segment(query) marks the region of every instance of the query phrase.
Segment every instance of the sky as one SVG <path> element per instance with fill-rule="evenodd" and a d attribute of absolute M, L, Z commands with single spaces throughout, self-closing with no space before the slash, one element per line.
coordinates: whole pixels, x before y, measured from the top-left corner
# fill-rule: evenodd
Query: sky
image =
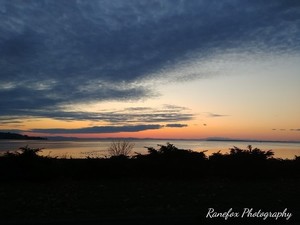
<path fill-rule="evenodd" d="M 199 139 L 211 137 L 221 137 L 237 139 L 300 141 L 300 0 L 274 0 L 270 1 L 252 0 L 138 0 L 125 1 L 121 0 L 26 0 L 0 0 L 0 132 L 14 132 L 35 136 L 102 137 L 115 137 Z"/>

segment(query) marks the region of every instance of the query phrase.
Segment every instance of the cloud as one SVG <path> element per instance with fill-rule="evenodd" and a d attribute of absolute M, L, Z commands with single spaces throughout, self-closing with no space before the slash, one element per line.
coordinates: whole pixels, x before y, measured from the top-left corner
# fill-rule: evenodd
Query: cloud
<path fill-rule="evenodd" d="M 62 83 L 58 85 L 61 87 L 51 88 L 44 90 L 38 90 L 31 87 L 29 83 L 27 88 L 21 85 L 9 90 L 0 90 L 0 95 L 3 99 L 0 103 L 1 110 L 0 115 L 16 115 L 39 116 L 44 111 L 45 113 L 59 108 L 65 104 L 79 103 L 83 102 L 107 100 L 126 100 L 130 99 L 132 100 L 151 95 L 151 91 L 144 88 L 132 88 L 128 87 L 128 89 L 120 87 L 108 87 L 110 86 L 100 87 L 97 93 L 89 90 L 69 90 L 64 88 Z"/>
<path fill-rule="evenodd" d="M 165 127 L 178 128 L 186 127 L 189 125 L 185 124 L 166 124 Z"/>
<path fill-rule="evenodd" d="M 207 113 L 207 116 L 210 117 L 225 117 L 229 115 L 218 114 L 214 113 Z"/>
<path fill-rule="evenodd" d="M 56 134 L 76 134 L 83 133 L 87 134 L 104 133 L 110 133 L 131 132 L 137 132 L 147 130 L 159 129 L 163 127 L 162 126 L 158 124 L 142 124 L 144 125 L 124 126 L 99 126 L 89 127 L 74 129 L 64 129 L 60 128 L 46 129 L 33 129 L 29 131 L 32 132 L 39 133 Z"/>
<path fill-rule="evenodd" d="M 168 124 L 164 125 L 156 124 L 142 124 L 138 125 L 134 125 L 114 126 L 98 126 L 88 127 L 73 129 L 58 128 L 40 129 L 23 130 L 17 129 L 3 130 L 3 132 L 23 133 L 24 132 L 42 133 L 49 134 L 90 134 L 111 133 L 132 132 L 136 132 L 148 130 L 153 130 L 160 129 L 164 127 L 175 128 L 180 128 L 189 126 L 186 124 Z"/>
<path fill-rule="evenodd" d="M 296 129 L 292 128 L 288 130 L 289 129 L 285 129 L 281 128 L 282 129 L 271 129 L 274 131 L 300 131 L 300 127 L 299 129 Z"/>
<path fill-rule="evenodd" d="M 18 129 L 1 129 L 0 133 L 1 132 L 8 133 L 20 133 L 24 132 L 24 130 Z"/>
<path fill-rule="evenodd" d="M 180 71 L 181 63 L 196 58 L 200 63 L 205 59 L 238 46 L 249 51 L 264 51 L 268 52 L 281 51 L 300 51 L 300 3 L 296 1 L 283 1 L 279 0 L 269 1 L 199 0 L 182 1 L 178 0 L 128 1 L 119 0 L 87 1 L 83 0 L 39 1 L 17 1 L 3 0 L 0 5 L 0 64 L 1 74 L 0 81 L 1 115 L 38 116 L 66 104 L 118 100 L 124 101 L 151 98 L 156 95 L 151 86 L 145 85 L 144 81 L 148 79 L 160 80 L 164 75 L 163 71 L 176 67 Z M 170 75 L 169 80 L 188 80 L 211 75 L 207 70 L 205 74 L 194 71 L 190 74 L 180 73 Z"/>
<path fill-rule="evenodd" d="M 2 126 L 8 124 L 14 124 L 16 126 L 21 126 L 17 124 L 20 124 L 24 121 L 16 120 L 1 120 L 0 126 Z"/>
<path fill-rule="evenodd" d="M 194 114 L 187 109 L 182 107 L 168 106 L 164 106 L 159 108 L 145 107 L 134 107 L 126 108 L 122 110 L 111 110 L 107 109 L 103 111 L 94 112 L 80 111 L 68 111 L 64 109 L 55 109 L 30 111 L 28 115 L 29 117 L 34 111 L 34 115 L 39 118 L 45 117 L 59 120 L 72 121 L 77 121 L 79 120 L 84 121 L 105 122 L 111 124 L 146 123 L 155 123 L 172 122 L 189 121 L 194 118 Z M 6 124 L 9 124 L 11 120 L 12 125 L 16 120 L 14 116 L 8 117 L 4 120 Z M 28 112 L 25 110 L 19 111 L 22 115 L 27 115 Z M 22 118 L 27 121 L 28 117 Z"/>

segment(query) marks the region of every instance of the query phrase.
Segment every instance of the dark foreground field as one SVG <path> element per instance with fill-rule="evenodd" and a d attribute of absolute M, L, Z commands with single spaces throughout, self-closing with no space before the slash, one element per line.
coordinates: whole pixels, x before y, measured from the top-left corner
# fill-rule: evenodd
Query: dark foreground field
<path fill-rule="evenodd" d="M 139 179 L 111 179 L 87 181 L 71 180 L 58 180 L 50 182 L 5 182 L 0 185 L 0 209 L 1 215 L 0 224 L 255 224 L 298 224 L 296 219 L 300 216 L 299 192 L 300 186 L 299 180 L 288 179 L 254 180 L 205 179 L 201 180 L 167 179 Z M 206 219 L 208 208 L 213 208 L 218 212 L 228 211 L 231 207 L 235 211 L 242 211 L 244 207 L 267 211 L 283 211 L 286 207 L 293 215 L 290 220 L 281 219 L 277 222 L 271 218 L 265 219 L 251 219 L 231 218 L 227 220 L 221 219 Z"/>
<path fill-rule="evenodd" d="M 299 224 L 300 212 L 300 198 L 299 157 L 294 160 L 287 160 L 273 159 L 266 152 L 260 151 L 235 149 L 228 155 L 217 154 L 209 158 L 202 153 L 197 153 L 178 149 L 171 145 L 159 150 L 151 149 L 148 155 L 131 158 L 122 156 L 105 159 L 56 159 L 37 156 L 30 148 L 19 154 L 7 154 L 0 158 L 0 169 L 2 173 L 0 181 L 0 224 L 106 224 L 110 225 L 125 224 L 199 224 Z M 264 219 L 257 216 L 240 218 L 244 208 L 252 208 L 253 212 L 281 212 L 293 213 L 290 219 L 282 218 L 277 219 L 271 218 Z M 208 211 L 211 207 L 217 212 L 226 212 L 230 209 L 240 215 L 234 218 L 206 218 Z"/>

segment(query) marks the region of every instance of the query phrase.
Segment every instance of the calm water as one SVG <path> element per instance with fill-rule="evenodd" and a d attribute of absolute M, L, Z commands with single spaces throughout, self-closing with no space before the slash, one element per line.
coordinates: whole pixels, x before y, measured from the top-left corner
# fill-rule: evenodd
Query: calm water
<path fill-rule="evenodd" d="M 230 147 L 236 146 L 242 148 L 246 148 L 249 144 L 262 150 L 271 150 L 275 153 L 274 158 L 293 159 L 296 155 L 300 156 L 300 143 L 289 143 L 267 142 L 248 142 L 226 141 L 192 141 L 174 140 L 170 141 L 166 140 L 134 140 L 135 145 L 133 151 L 134 152 L 145 154 L 148 150 L 144 146 L 157 148 L 157 144 L 165 144 L 169 142 L 175 145 L 176 147 L 184 149 L 190 149 L 196 151 L 202 151 L 207 150 L 206 155 L 209 155 L 220 150 L 223 153 L 228 152 Z M 111 140 L 100 140 L 94 141 L 87 140 L 65 141 L 46 141 L 28 140 L 24 141 L 18 140 L 0 140 L 0 153 L 8 150 L 13 151 L 18 150 L 18 148 L 27 145 L 33 148 L 44 148 L 41 155 L 48 155 L 52 157 L 76 158 L 97 157 L 103 157 L 107 155 L 107 149 L 111 142 Z"/>

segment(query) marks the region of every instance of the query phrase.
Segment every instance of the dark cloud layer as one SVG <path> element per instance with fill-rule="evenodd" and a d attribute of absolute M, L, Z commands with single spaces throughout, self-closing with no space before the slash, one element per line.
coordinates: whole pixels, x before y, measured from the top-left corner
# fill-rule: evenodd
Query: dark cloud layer
<path fill-rule="evenodd" d="M 98 126 L 90 127 L 75 129 L 59 129 L 61 128 L 53 129 L 34 129 L 29 131 L 32 132 L 39 133 L 56 134 L 76 134 L 83 133 L 87 134 L 98 133 L 110 133 L 131 132 L 137 132 L 147 130 L 160 129 L 162 126 L 158 124 L 142 124 L 144 125 L 124 126 Z"/>
<path fill-rule="evenodd" d="M 292 49 L 300 51 L 300 2 L 295 0 L 276 0 L 270 1 L 246 0 L 242 1 L 230 0 L 209 0 L 205 1 L 191 0 L 184 1 L 174 0 L 136 0 L 130 1 L 112 0 L 64 0 L 56 1 L 48 0 L 8 1 L 2 0 L 0 4 L 0 109 L 0 115 L 33 116 L 48 116 L 50 110 L 53 117 L 58 117 L 65 112 L 59 108 L 65 104 L 110 100 L 131 100 L 151 97 L 154 93 L 142 83 L 143 79 L 165 67 L 175 64 L 189 55 L 196 52 L 203 58 L 216 51 L 238 46 L 259 46 L 267 51 Z M 70 116 L 87 117 L 92 115 L 78 113 Z"/>
<path fill-rule="evenodd" d="M 166 127 L 177 128 L 187 127 L 189 125 L 185 124 L 166 124 Z"/>
<path fill-rule="evenodd" d="M 164 125 L 156 124 L 140 124 L 139 125 L 135 125 L 113 126 L 99 126 L 87 127 L 75 129 L 54 128 L 46 129 L 42 129 L 20 130 L 16 130 L 18 129 L 10 130 L 4 130 L 4 132 L 14 132 L 18 133 L 27 132 L 39 133 L 52 134 L 89 134 L 98 133 L 96 134 L 103 133 L 111 133 L 132 132 L 136 132 L 148 130 L 154 130 L 164 128 L 164 127 L 177 128 L 187 127 L 187 124 L 168 124 Z"/>

